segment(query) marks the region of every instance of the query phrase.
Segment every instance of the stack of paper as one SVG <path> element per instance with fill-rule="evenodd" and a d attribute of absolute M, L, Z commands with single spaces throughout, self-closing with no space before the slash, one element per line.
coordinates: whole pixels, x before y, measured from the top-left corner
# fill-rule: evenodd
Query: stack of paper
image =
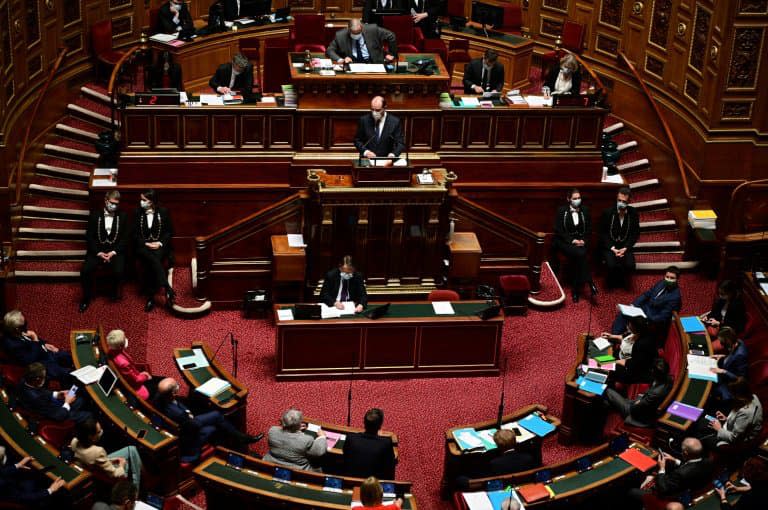
<path fill-rule="evenodd" d="M 432 303 L 435 315 L 454 315 L 455 313 L 454 309 L 449 301 L 436 301 Z"/>
<path fill-rule="evenodd" d="M 215 94 L 200 94 L 200 100 L 201 104 L 207 105 L 222 106 L 224 102 L 223 96 L 219 96 Z"/>
<path fill-rule="evenodd" d="M 595 347 L 602 351 L 603 350 L 607 349 L 611 344 L 608 340 L 602 337 L 598 337 L 593 339 L 593 343 Z"/>
<path fill-rule="evenodd" d="M 529 95 L 525 97 L 525 99 L 529 106 L 535 107 L 552 106 L 553 101 L 552 97 L 546 98 L 542 96 L 535 96 Z"/>
<path fill-rule="evenodd" d="M 278 320 L 279 320 L 283 321 L 294 320 L 293 312 L 290 308 L 286 308 L 284 309 L 278 309 L 277 312 Z"/>
<path fill-rule="evenodd" d="M 460 99 L 460 105 L 463 107 L 479 107 L 480 103 L 477 97 L 473 96 L 462 96 Z"/>
<path fill-rule="evenodd" d="M 351 73 L 386 73 L 386 70 L 383 64 L 376 64 L 354 63 L 350 63 L 349 68 Z"/>
<path fill-rule="evenodd" d="M 338 442 L 346 439 L 346 435 L 338 433 L 331 431 L 326 431 L 326 436 L 327 450 L 333 449 Z"/>
<path fill-rule="evenodd" d="M 691 227 L 700 229 L 715 230 L 717 217 L 716 213 L 711 209 L 709 210 L 690 210 L 688 213 L 688 220 Z"/>
<path fill-rule="evenodd" d="M 104 365 L 98 368 L 92 365 L 86 365 L 70 373 L 70 374 L 86 385 L 94 383 L 98 381 L 103 373 L 106 369 L 108 365 Z"/>
<path fill-rule="evenodd" d="M 515 421 L 509 422 L 502 425 L 501 429 L 512 430 L 516 435 L 516 441 L 518 444 L 529 440 L 536 436 L 531 432 L 525 428 L 519 425 L 519 423 Z"/>
<path fill-rule="evenodd" d="M 167 34 L 159 33 L 153 35 L 148 38 L 152 41 L 167 43 L 176 39 L 177 39 L 178 33 L 171 34 Z"/>
<path fill-rule="evenodd" d="M 474 428 L 455 429 L 452 433 L 453 437 L 460 449 L 464 452 L 481 452 L 486 451 L 486 443 Z"/>
<path fill-rule="evenodd" d="M 231 387 L 231 384 L 227 381 L 216 377 L 212 377 L 207 381 L 203 384 L 197 387 L 196 390 L 197 391 L 208 397 L 213 397 Z"/>
<path fill-rule="evenodd" d="M 338 318 L 347 315 L 355 315 L 355 306 L 354 302 L 348 301 L 342 303 L 344 307 L 343 309 L 338 309 L 333 306 L 329 307 L 323 303 L 318 303 L 321 307 L 321 319 Z"/>
<path fill-rule="evenodd" d="M 643 310 L 633 305 L 629 305 L 617 304 L 618 312 L 627 317 L 638 317 L 647 318 Z"/>
<path fill-rule="evenodd" d="M 202 349 L 195 348 L 192 355 L 178 358 L 176 360 L 180 370 L 190 370 L 200 368 L 208 367 L 209 363 Z"/>
<path fill-rule="evenodd" d="M 716 374 L 709 369 L 717 367 L 717 361 L 709 356 L 703 356 L 688 354 L 687 356 L 688 370 L 688 378 L 693 379 L 704 380 L 713 382 L 717 382 L 718 378 Z"/>
<path fill-rule="evenodd" d="M 522 510 L 525 508 L 514 490 L 503 490 L 483 492 L 463 492 L 462 496 L 469 510 L 500 510 L 504 501 L 511 498 L 518 501 Z"/>

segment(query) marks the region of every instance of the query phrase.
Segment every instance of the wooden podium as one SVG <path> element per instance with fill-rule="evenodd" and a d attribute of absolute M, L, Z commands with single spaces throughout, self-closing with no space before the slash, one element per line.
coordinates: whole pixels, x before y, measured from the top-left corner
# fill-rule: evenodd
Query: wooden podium
<path fill-rule="evenodd" d="M 451 240 L 448 244 L 449 251 L 451 256 L 449 274 L 451 278 L 467 279 L 476 278 L 479 273 L 482 250 L 474 232 L 455 232 L 452 236 Z"/>
<path fill-rule="evenodd" d="M 272 235 L 271 241 L 273 260 L 273 281 L 280 282 L 288 282 L 303 281 L 305 277 L 306 261 L 306 256 L 304 248 L 289 246 L 287 235 Z"/>

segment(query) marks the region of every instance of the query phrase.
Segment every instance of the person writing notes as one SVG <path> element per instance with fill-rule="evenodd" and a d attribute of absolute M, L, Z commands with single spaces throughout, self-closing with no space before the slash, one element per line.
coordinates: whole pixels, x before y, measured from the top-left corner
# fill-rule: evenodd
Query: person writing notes
<path fill-rule="evenodd" d="M 371 102 L 371 113 L 360 117 L 354 143 L 361 156 L 367 158 L 383 157 L 398 158 L 405 148 L 400 119 L 394 115 L 388 114 L 386 110 L 387 104 L 385 98 L 376 95 Z M 388 160 L 385 166 L 392 166 L 392 160 Z"/>
<path fill-rule="evenodd" d="M 360 19 L 350 19 L 347 28 L 338 31 L 327 49 L 327 56 L 339 64 L 346 63 L 365 63 L 380 64 L 393 61 L 397 56 L 397 44 L 395 34 L 390 31 L 373 24 L 363 25 Z M 385 42 L 388 46 L 385 51 Z"/>
<path fill-rule="evenodd" d="M 253 85 L 253 67 L 246 57 L 239 53 L 232 57 L 232 62 L 223 64 L 218 67 L 214 75 L 209 81 L 209 85 L 216 93 L 223 94 L 232 94 L 238 92 L 244 96 L 248 96 L 252 93 Z"/>
<path fill-rule="evenodd" d="M 578 63 L 575 57 L 570 53 L 562 57 L 558 67 L 553 67 L 547 75 L 544 81 L 544 90 L 545 96 L 549 94 L 555 95 L 568 94 L 578 95 L 580 93 L 581 81 L 581 74 Z"/>
<path fill-rule="evenodd" d="M 350 255 L 343 257 L 342 261 L 338 268 L 332 270 L 327 273 L 324 280 L 320 295 L 320 300 L 328 306 L 332 306 L 338 309 L 344 309 L 344 302 L 352 301 L 355 305 L 355 312 L 360 313 L 367 304 L 367 294 L 362 274 L 356 271 Z"/>
<path fill-rule="evenodd" d="M 464 92 L 467 94 L 482 94 L 485 92 L 500 92 L 504 86 L 504 79 L 505 75 L 504 66 L 498 60 L 498 55 L 495 51 L 488 49 L 485 53 L 482 59 L 475 59 L 466 65 L 464 75 Z"/>

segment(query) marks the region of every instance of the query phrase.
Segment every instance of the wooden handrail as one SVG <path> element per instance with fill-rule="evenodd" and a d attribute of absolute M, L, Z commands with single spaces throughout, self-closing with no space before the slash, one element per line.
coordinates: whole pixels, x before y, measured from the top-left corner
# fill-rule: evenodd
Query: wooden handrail
<path fill-rule="evenodd" d="M 743 189 L 756 185 L 764 184 L 768 184 L 768 179 L 759 179 L 761 180 L 748 181 L 740 184 L 732 190 L 729 201 L 725 223 L 726 230 L 725 235 L 729 236 L 733 234 L 732 229 L 732 219 L 734 212 L 736 209 L 736 202 Z M 739 199 L 739 206 L 744 202 Z"/>
<path fill-rule="evenodd" d="M 122 67 L 126 60 L 133 57 L 136 52 L 141 51 L 142 47 L 138 45 L 135 45 L 128 49 L 122 57 L 117 62 L 113 68 L 108 84 L 107 93 L 110 99 L 111 124 L 110 127 L 114 135 L 115 129 L 115 110 L 116 106 L 115 93 L 115 83 L 122 70 Z"/>
<path fill-rule="evenodd" d="M 594 82 L 598 85 L 601 94 L 607 94 L 607 90 L 605 86 L 597 74 L 587 62 L 581 58 L 578 54 L 564 50 L 569 53 L 575 58 L 582 68 L 586 69 L 588 73 Z"/>
<path fill-rule="evenodd" d="M 472 200 L 459 195 L 456 198 L 458 204 L 465 205 L 481 212 L 499 223 L 529 239 L 537 241 L 542 240 L 546 237 L 546 234 L 542 232 L 536 232 L 520 224 L 514 222 L 483 206 Z"/>
<path fill-rule="evenodd" d="M 686 198 L 693 201 L 696 197 L 691 192 L 689 186 L 684 166 L 676 140 L 662 112 L 646 84 L 634 66 L 624 52 L 620 50 L 618 54 L 634 76 L 637 81 L 640 85 L 646 97 L 650 103 L 671 145 L 678 170 L 683 186 Z"/>
<path fill-rule="evenodd" d="M 28 118 L 27 124 L 19 155 L 15 178 L 16 182 L 16 189 L 14 205 L 18 205 L 21 200 L 23 169 L 23 165 L 27 150 L 33 122 L 37 118 L 37 114 L 41 103 L 47 92 L 61 64 L 69 51 L 67 48 L 62 48 L 59 53 L 57 58 L 52 67 L 36 101 L 31 114 Z"/>

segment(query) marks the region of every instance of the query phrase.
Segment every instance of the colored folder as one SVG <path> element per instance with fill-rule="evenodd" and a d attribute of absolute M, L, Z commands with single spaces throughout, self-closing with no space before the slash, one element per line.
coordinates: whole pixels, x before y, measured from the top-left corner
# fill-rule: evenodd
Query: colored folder
<path fill-rule="evenodd" d="M 611 355 L 600 355 L 602 356 L 597 356 L 593 358 L 597 361 L 597 362 L 601 364 L 604 363 L 610 363 L 615 361 L 615 358 Z"/>
<path fill-rule="evenodd" d="M 686 333 L 690 333 L 701 332 L 705 331 L 705 327 L 699 318 L 695 316 L 690 316 L 688 317 L 681 317 L 680 320 L 683 329 Z"/>
<path fill-rule="evenodd" d="M 618 456 L 623 460 L 636 468 L 642 472 L 646 472 L 655 467 L 657 463 L 654 459 L 644 454 L 635 448 L 629 448 Z"/>
<path fill-rule="evenodd" d="M 689 420 L 694 421 L 698 419 L 703 412 L 703 409 L 688 405 L 678 401 L 675 401 L 668 407 L 667 412 L 673 415 Z"/>
<path fill-rule="evenodd" d="M 581 390 L 593 393 L 597 395 L 602 395 L 607 387 L 607 385 L 596 382 L 586 378 L 587 377 L 581 377 L 577 378 L 576 383 Z"/>
<path fill-rule="evenodd" d="M 542 419 L 537 414 L 531 414 L 518 421 L 520 426 L 537 435 L 543 437 L 555 430 L 555 426 L 548 422 Z"/>
<path fill-rule="evenodd" d="M 537 483 L 533 484 L 529 484 L 522 486 L 517 489 L 518 494 L 524 498 L 525 502 L 530 503 L 545 499 L 549 499 L 554 496 L 553 491 L 546 485 L 542 483 Z"/>

